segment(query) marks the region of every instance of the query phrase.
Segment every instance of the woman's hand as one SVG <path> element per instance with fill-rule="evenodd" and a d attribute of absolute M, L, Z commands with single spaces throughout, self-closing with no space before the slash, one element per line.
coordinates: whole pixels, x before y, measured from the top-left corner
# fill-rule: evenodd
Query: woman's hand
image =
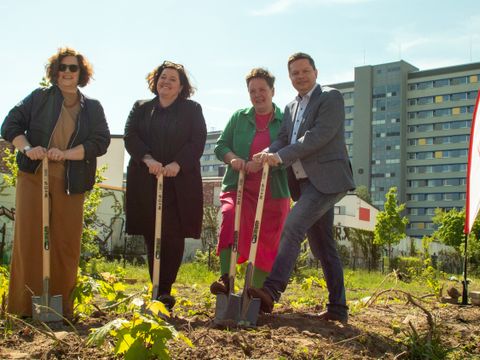
<path fill-rule="evenodd" d="M 65 153 L 57 148 L 50 148 L 47 152 L 47 156 L 49 160 L 56 161 L 62 161 L 66 159 L 65 157 Z"/>
<path fill-rule="evenodd" d="M 159 175 L 163 173 L 163 164 L 155 160 L 152 156 L 148 154 L 144 156 L 143 161 L 146 165 L 149 171 L 149 173 L 154 175 L 158 177 Z"/>
<path fill-rule="evenodd" d="M 233 158 L 230 162 L 231 167 L 236 171 L 244 170 L 245 166 L 245 160 L 244 160 L 240 158 Z"/>
<path fill-rule="evenodd" d="M 43 158 L 47 155 L 47 151 L 44 147 L 40 146 L 36 146 L 27 151 L 25 154 L 29 159 L 34 160 L 43 160 Z"/>
<path fill-rule="evenodd" d="M 256 173 L 261 170 L 262 170 L 263 165 L 259 162 L 253 161 L 248 161 L 245 166 L 245 170 L 247 174 L 252 173 Z"/>
<path fill-rule="evenodd" d="M 175 161 L 170 163 L 163 168 L 163 175 L 166 177 L 173 177 L 177 176 L 177 175 L 180 170 L 180 165 L 176 162 Z"/>

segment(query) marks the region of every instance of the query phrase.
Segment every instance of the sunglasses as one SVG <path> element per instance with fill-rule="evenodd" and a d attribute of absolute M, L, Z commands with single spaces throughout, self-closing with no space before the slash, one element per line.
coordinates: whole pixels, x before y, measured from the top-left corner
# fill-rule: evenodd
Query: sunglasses
<path fill-rule="evenodd" d="M 73 64 L 60 64 L 59 67 L 59 71 L 64 72 L 68 70 L 73 73 L 77 72 L 79 69 L 79 65 Z"/>
<path fill-rule="evenodd" d="M 184 69 L 183 65 L 179 64 L 169 61 L 164 61 L 161 66 L 163 66 L 165 68 L 173 68 L 179 70 L 181 69 L 182 70 Z"/>

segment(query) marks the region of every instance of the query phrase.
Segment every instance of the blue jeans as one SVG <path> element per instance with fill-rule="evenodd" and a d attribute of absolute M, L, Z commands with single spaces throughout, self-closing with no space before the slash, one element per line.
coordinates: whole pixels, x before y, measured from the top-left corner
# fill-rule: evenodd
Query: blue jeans
<path fill-rule="evenodd" d="M 346 305 L 346 300 L 342 264 L 337 251 L 335 241 L 333 237 L 334 206 L 346 193 L 325 194 L 320 192 L 308 181 L 302 181 L 300 185 L 301 195 L 293 207 L 286 220 L 280 241 L 279 249 L 271 273 L 266 279 L 263 287 L 272 297 L 277 302 L 286 288 L 300 251 L 301 243 L 308 234 L 309 245 L 314 256 L 320 260 L 329 293 L 329 302 L 327 306 L 328 311 L 343 316 L 348 316 L 348 309 Z"/>

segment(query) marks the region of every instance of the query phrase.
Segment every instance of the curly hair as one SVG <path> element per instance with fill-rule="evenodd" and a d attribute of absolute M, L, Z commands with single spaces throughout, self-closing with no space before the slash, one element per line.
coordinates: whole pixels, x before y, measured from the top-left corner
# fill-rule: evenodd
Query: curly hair
<path fill-rule="evenodd" d="M 188 77 L 183 65 L 171 62 L 172 61 L 165 61 L 160 65 L 158 66 L 148 74 L 146 78 L 148 85 L 149 89 L 153 94 L 158 95 L 157 86 L 158 80 L 160 76 L 164 69 L 168 68 L 176 70 L 179 76 L 180 83 L 183 88 L 182 89 L 179 95 L 180 98 L 186 99 L 192 96 L 195 92 L 195 88 L 191 85 Z"/>
<path fill-rule="evenodd" d="M 57 50 L 57 52 L 49 58 L 46 67 L 46 76 L 49 81 L 53 84 L 57 84 L 58 75 L 59 69 L 62 59 L 68 56 L 75 56 L 78 61 L 80 70 L 78 86 L 83 87 L 87 85 L 92 78 L 93 74 L 93 67 L 86 57 L 74 49 L 69 47 L 62 47 Z"/>
<path fill-rule="evenodd" d="M 254 68 L 248 72 L 245 79 L 246 79 L 247 87 L 248 87 L 250 81 L 253 79 L 257 78 L 264 79 L 267 83 L 270 88 L 273 89 L 275 80 L 275 77 L 267 70 L 263 68 Z"/>

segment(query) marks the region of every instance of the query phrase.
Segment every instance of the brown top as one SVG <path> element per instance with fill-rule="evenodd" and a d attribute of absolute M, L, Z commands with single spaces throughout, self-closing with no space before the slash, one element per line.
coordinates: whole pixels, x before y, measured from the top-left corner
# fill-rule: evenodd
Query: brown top
<path fill-rule="evenodd" d="M 50 148 L 57 148 L 60 150 L 66 150 L 70 139 L 75 129 L 78 114 L 80 110 L 80 105 L 79 101 L 78 94 L 73 94 L 63 93 L 64 97 L 64 101 L 62 107 L 60 115 L 52 135 L 50 146 Z"/>
<path fill-rule="evenodd" d="M 49 148 L 56 148 L 60 150 L 66 150 L 70 139 L 75 129 L 78 114 L 80 110 L 80 106 L 78 94 L 63 93 L 64 97 L 64 100 L 58 120 L 53 132 Z M 49 168 L 50 176 L 57 178 L 63 178 L 65 171 L 65 161 L 49 161 Z"/>

